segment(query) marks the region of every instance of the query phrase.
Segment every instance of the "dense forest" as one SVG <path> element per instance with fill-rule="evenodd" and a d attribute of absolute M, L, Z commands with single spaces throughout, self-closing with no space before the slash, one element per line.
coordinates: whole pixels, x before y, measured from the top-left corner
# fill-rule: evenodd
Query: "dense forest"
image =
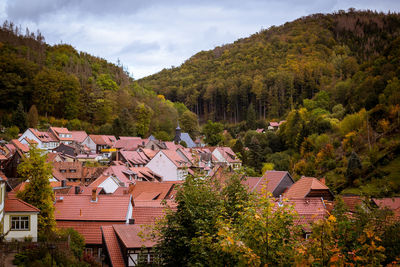
<path fill-rule="evenodd" d="M 400 14 L 387 14 L 350 9 L 332 14 L 316 14 L 301 18 L 278 27 L 274 26 L 234 43 L 196 54 L 179 67 L 167 69 L 138 81 L 144 88 L 152 89 L 173 101 L 181 101 L 197 114 L 203 122 L 208 121 L 203 128 L 208 143 L 229 145 L 239 154 L 251 175 L 258 175 L 268 169 L 289 170 L 295 178 L 306 176 L 325 177 L 328 185 L 335 193 L 351 193 L 381 196 L 400 194 L 400 140 L 399 136 L 400 120 Z M 256 132 L 257 128 L 267 128 L 267 121 L 287 120 L 278 131 Z"/>
<path fill-rule="evenodd" d="M 152 133 L 168 139 L 173 135 L 178 117 L 188 110 L 183 104 L 168 102 L 163 96 L 157 96 L 152 90 L 146 90 L 131 78 L 121 63 L 113 64 L 101 58 L 95 57 L 83 52 L 79 52 L 70 45 L 62 44 L 51 46 L 45 43 L 44 38 L 40 32 L 35 33 L 22 29 L 11 22 L 6 21 L 0 28 L 0 125 L 6 128 L 15 125 L 22 131 L 28 126 L 44 128 L 48 125 L 66 126 L 72 130 L 84 129 L 91 133 L 147 136 Z M 6 137 L 14 135 L 17 130 L 11 129 Z M 23 116 L 29 116 L 28 120 Z"/>
<path fill-rule="evenodd" d="M 365 75 L 374 60 L 379 57 L 396 56 L 396 52 L 392 50 L 398 47 L 400 32 L 400 15 L 377 13 L 370 11 L 361 12 L 351 9 L 347 12 L 341 11 L 329 15 L 317 14 L 307 16 L 280 26 L 273 26 L 251 36 L 209 51 L 203 51 L 196 54 L 179 67 L 164 70 L 158 73 L 139 80 L 139 84 L 166 96 L 169 100 L 182 102 L 205 121 L 209 119 L 230 122 L 238 122 L 245 120 L 248 107 L 253 103 L 257 117 L 265 119 L 282 118 L 292 109 L 301 105 L 304 99 L 309 99 L 322 89 L 334 97 L 332 103 L 340 103 L 349 111 L 354 112 L 363 107 L 370 109 L 378 103 L 378 96 L 396 73 L 396 69 L 386 69 L 390 66 L 375 66 L 374 76 Z M 362 86 L 373 81 L 373 86 L 366 91 Z M 385 72 L 384 76 L 376 78 L 376 71 Z"/>

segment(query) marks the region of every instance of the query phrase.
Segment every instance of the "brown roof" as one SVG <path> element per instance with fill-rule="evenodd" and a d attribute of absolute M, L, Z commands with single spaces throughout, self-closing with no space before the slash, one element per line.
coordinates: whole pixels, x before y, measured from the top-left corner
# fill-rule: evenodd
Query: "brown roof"
<path fill-rule="evenodd" d="M 297 223 L 300 224 L 309 224 L 321 219 L 322 219 L 327 215 L 327 211 L 322 200 L 318 198 L 293 198 L 289 200 L 289 203 L 293 205 L 295 210 L 298 214 L 300 218 L 299 219 Z"/>
<path fill-rule="evenodd" d="M 119 225 L 113 225 L 113 227 L 117 235 L 125 247 L 126 248 L 139 248 L 144 247 L 148 248 L 153 247 L 156 243 L 155 241 L 149 240 L 145 238 L 139 237 L 141 236 L 145 237 L 146 236 L 150 233 L 150 229 L 138 224 L 130 224 L 121 225 L 123 224 Z"/>
<path fill-rule="evenodd" d="M 78 161 L 74 161 L 76 162 L 53 162 L 53 176 L 54 176 L 60 180 L 63 178 L 65 179 L 70 178 L 75 179 L 82 178 L 82 171 L 83 165 L 82 167 L 82 162 Z"/>
<path fill-rule="evenodd" d="M 121 156 L 132 165 L 143 165 L 147 164 L 150 160 L 150 159 L 144 152 L 132 151 L 120 151 Z"/>
<path fill-rule="evenodd" d="M 189 162 L 185 161 L 185 159 L 180 156 L 175 150 L 160 150 L 159 153 L 164 153 L 167 157 L 168 158 L 179 168 L 190 167 L 191 165 Z"/>
<path fill-rule="evenodd" d="M 32 205 L 21 200 L 17 198 L 6 198 L 5 201 L 4 211 L 7 212 L 40 212 L 40 210 Z"/>
<path fill-rule="evenodd" d="M 95 144 L 100 145 L 107 145 L 111 147 L 113 146 L 116 141 L 116 138 L 114 136 L 108 135 L 89 135 L 89 136 Z"/>
<path fill-rule="evenodd" d="M 92 221 L 126 221 L 130 199 L 130 195 L 120 195 L 116 196 L 110 195 L 98 195 L 96 203 L 91 201 L 91 195 L 58 195 L 56 198 L 63 197 L 63 201 L 56 201 L 55 206 L 55 216 L 56 220 L 70 220 L 83 221 L 87 220 Z"/>
<path fill-rule="evenodd" d="M 85 131 L 71 131 L 73 141 L 75 141 L 77 143 L 82 143 L 88 135 L 87 134 Z"/>
<path fill-rule="evenodd" d="M 122 149 L 124 150 L 131 151 L 136 150 L 139 146 L 143 146 L 147 144 L 148 143 L 148 139 L 142 139 L 139 137 L 120 137 L 120 139 L 115 143 L 114 147 L 118 149 Z"/>
<path fill-rule="evenodd" d="M 146 181 L 160 181 L 162 180 L 162 176 L 154 172 L 147 167 L 131 167 L 130 170 L 132 170 L 137 176 L 139 178 Z"/>
<path fill-rule="evenodd" d="M 64 141 L 71 141 L 73 140 L 71 133 L 67 128 L 55 127 L 50 127 L 49 132 L 52 131 L 56 136 L 59 140 Z M 60 134 L 70 134 L 71 136 L 72 137 L 60 137 Z"/>
<path fill-rule="evenodd" d="M 102 226 L 101 229 L 103 238 L 108 254 L 110 258 L 111 264 L 114 267 L 125 267 L 125 263 L 123 257 L 116 234 L 114 230 L 113 226 L 109 225 L 107 226 Z"/>
<path fill-rule="evenodd" d="M 38 130 L 33 128 L 29 128 L 30 131 L 42 142 L 58 142 L 58 140 L 56 136 L 51 132 L 46 132 L 38 131 Z"/>
<path fill-rule="evenodd" d="M 290 198 L 302 198 L 306 197 L 311 190 L 328 190 L 329 192 L 329 188 L 326 185 L 322 183 L 317 179 L 313 177 L 302 177 L 302 178 L 293 184 L 288 190 L 285 194 L 285 197 Z"/>
<path fill-rule="evenodd" d="M 362 204 L 363 200 L 364 199 L 360 196 L 354 195 L 343 195 L 341 197 L 344 203 L 351 212 L 355 212 L 356 211 L 356 207 Z"/>
<path fill-rule="evenodd" d="M 389 209 L 393 211 L 396 217 L 400 218 L 400 197 L 394 197 L 390 198 L 384 198 L 380 199 L 374 198 L 373 200 L 379 208 L 385 208 Z"/>

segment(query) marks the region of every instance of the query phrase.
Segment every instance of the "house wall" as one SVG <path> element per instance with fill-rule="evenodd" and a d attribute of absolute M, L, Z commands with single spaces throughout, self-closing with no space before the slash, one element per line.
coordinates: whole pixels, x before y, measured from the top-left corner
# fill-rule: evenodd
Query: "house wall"
<path fill-rule="evenodd" d="M 113 180 L 114 179 L 110 176 L 97 187 L 99 187 L 103 188 L 106 193 L 114 193 L 117 189 L 120 186 Z"/>
<path fill-rule="evenodd" d="M 9 230 L 11 226 L 10 224 L 11 222 L 11 216 L 29 216 L 30 218 L 30 227 L 29 231 L 27 230 L 10 231 L 5 237 L 5 241 L 10 241 L 14 239 L 22 241 L 26 237 L 32 237 L 32 242 L 37 242 L 37 233 L 38 229 L 37 220 L 37 213 L 21 212 L 7 212 L 6 214 L 5 212 L 4 223 L 4 230 L 5 232 Z"/>
<path fill-rule="evenodd" d="M 282 180 L 281 181 L 275 189 L 273 193 L 272 191 L 274 197 L 278 197 L 283 194 L 284 190 L 285 192 L 286 188 L 288 188 L 294 184 L 294 182 L 291 178 L 288 173 L 282 178 Z"/>
<path fill-rule="evenodd" d="M 226 162 L 225 158 L 224 158 L 218 149 L 215 149 L 212 153 L 217 159 L 219 162 Z"/>
<path fill-rule="evenodd" d="M 28 138 L 32 140 L 35 140 L 38 144 L 38 148 L 43 149 L 49 149 L 44 147 L 42 142 L 28 129 L 17 139 L 21 142 L 21 143 L 26 144 L 26 142 L 22 140 L 27 137 Z"/>
<path fill-rule="evenodd" d="M 92 153 L 96 153 L 96 145 L 88 135 L 82 143 L 82 146 L 85 145 L 90 148 Z"/>
<path fill-rule="evenodd" d="M 4 210 L 5 192 L 5 184 L 4 182 L 0 182 L 0 226 L 2 226 L 5 224 L 3 223 L 4 217 Z M 0 233 L 4 232 L 3 231 L 2 227 L 0 227 Z"/>
<path fill-rule="evenodd" d="M 153 157 L 153 159 L 148 162 L 146 166 L 147 167 L 154 172 L 162 176 L 164 181 L 173 181 L 178 180 L 178 176 L 177 167 L 161 150 Z"/>

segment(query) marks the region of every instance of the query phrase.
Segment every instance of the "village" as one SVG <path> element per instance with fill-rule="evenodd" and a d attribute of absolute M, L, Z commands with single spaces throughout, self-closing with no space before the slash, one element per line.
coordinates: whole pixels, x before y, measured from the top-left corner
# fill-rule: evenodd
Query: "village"
<path fill-rule="evenodd" d="M 38 241 L 38 217 L 39 209 L 17 198 L 17 193 L 23 190 L 29 181 L 22 181 L 18 178 L 17 167 L 29 154 L 29 150 L 35 147 L 47 154 L 47 162 L 52 163 L 52 174 L 49 179 L 54 195 L 55 220 L 58 228 L 73 228 L 85 238 L 85 253 L 91 255 L 97 262 L 111 266 L 134 266 L 138 265 L 139 253 L 143 260 L 143 250 L 148 264 L 153 263 L 155 242 L 139 237 L 144 225 L 152 225 L 165 214 L 166 209 L 175 210 L 177 206 L 174 200 L 177 191 L 188 175 L 196 175 L 208 179 L 224 180 L 241 169 L 242 165 L 241 161 L 229 147 L 208 147 L 199 140 L 193 141 L 187 133 L 182 133 L 178 124 L 174 141 L 168 142 L 160 141 L 151 136 L 145 139 L 138 137 L 118 137 L 107 135 L 89 135 L 84 131 L 70 131 L 66 128 L 51 127 L 46 131 L 29 128 L 16 139 L 1 144 L 0 151 L 0 220 L 5 241 L 22 241 L 28 238 L 33 242 Z M 287 198 L 299 216 L 298 224 L 303 225 L 304 238 L 307 239 L 311 234 L 309 225 L 328 216 L 333 207 L 335 196 L 325 184 L 324 178 L 302 177 L 296 182 L 288 171 L 265 171 L 263 177 L 252 177 L 240 176 L 241 182 L 251 192 L 262 195 L 267 191 L 278 203 Z M 396 217 L 400 218 L 400 198 L 371 199 L 377 207 L 392 209 Z M 342 196 L 349 209 L 354 211 L 356 206 L 362 203 L 361 196 Z M 276 122 L 271 128 L 280 126 Z M 183 139 L 186 147 L 180 144 Z"/>

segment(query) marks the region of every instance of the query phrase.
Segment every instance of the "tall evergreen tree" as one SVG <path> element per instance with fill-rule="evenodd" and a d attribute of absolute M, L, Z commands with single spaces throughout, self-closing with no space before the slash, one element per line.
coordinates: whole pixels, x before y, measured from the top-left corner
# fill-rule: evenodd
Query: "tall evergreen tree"
<path fill-rule="evenodd" d="M 248 107 L 246 119 L 247 121 L 247 125 L 248 129 L 255 129 L 256 127 L 256 113 L 254 109 L 254 107 L 252 103 L 250 103 L 250 105 Z"/>
<path fill-rule="evenodd" d="M 24 110 L 22 102 L 20 101 L 17 108 L 13 114 L 12 118 L 12 122 L 14 126 L 15 124 L 19 129 L 23 131 L 25 128 L 26 130 L 26 123 L 27 119 L 26 114 Z"/>
<path fill-rule="evenodd" d="M 35 105 L 32 105 L 29 110 L 28 114 L 27 115 L 27 126 L 30 128 L 36 128 L 36 127 L 38 123 L 38 113 L 37 109 Z"/>

